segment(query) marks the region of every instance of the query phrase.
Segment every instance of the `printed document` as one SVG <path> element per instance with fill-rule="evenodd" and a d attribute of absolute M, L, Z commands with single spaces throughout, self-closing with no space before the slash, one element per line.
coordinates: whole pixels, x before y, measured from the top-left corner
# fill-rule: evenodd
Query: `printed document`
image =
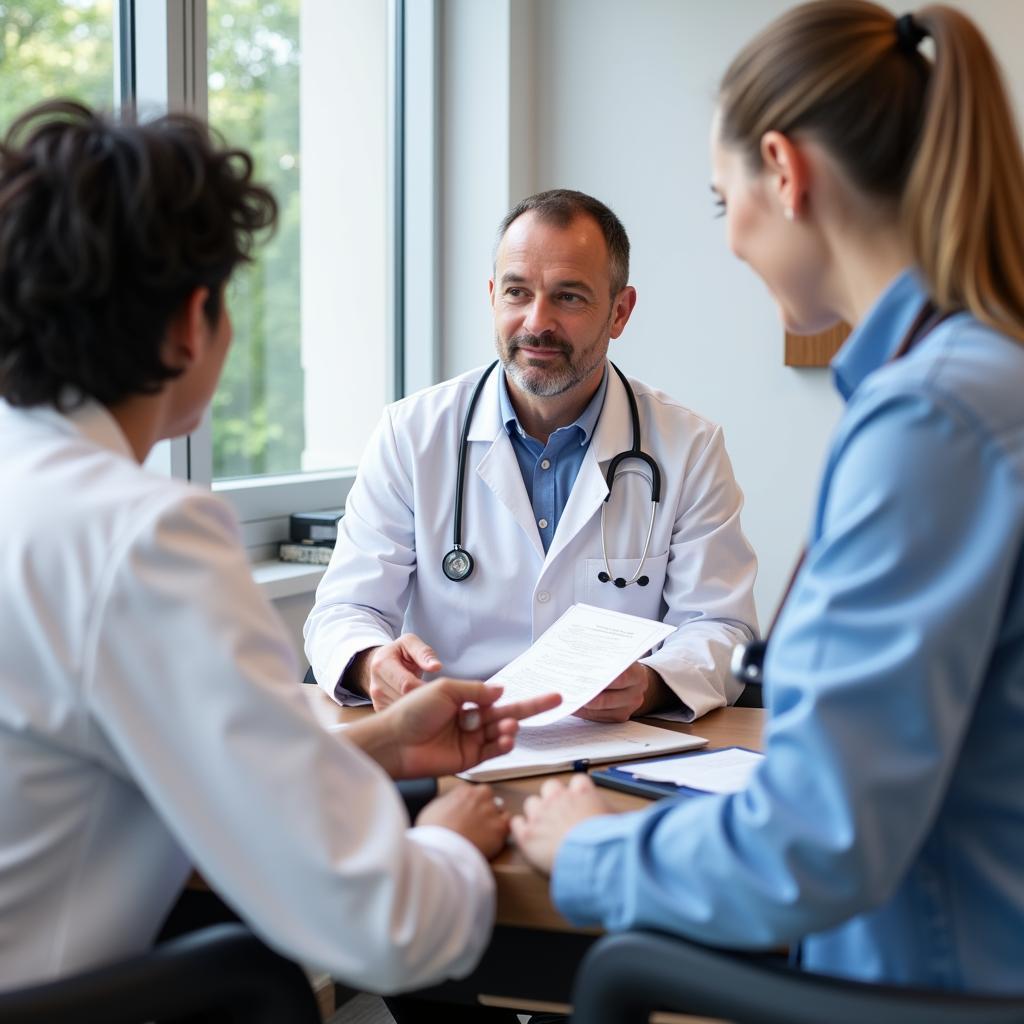
<path fill-rule="evenodd" d="M 687 757 L 664 759 L 644 763 L 621 765 L 618 770 L 631 774 L 635 778 L 656 782 L 669 783 L 705 792 L 721 794 L 737 792 L 745 788 L 752 772 L 764 756 L 759 753 L 735 747 Z"/>
<path fill-rule="evenodd" d="M 530 648 L 487 681 L 504 686 L 503 703 L 556 691 L 562 695 L 562 702 L 558 707 L 522 721 L 523 730 L 547 725 L 571 715 L 595 697 L 634 662 L 675 631 L 675 627 L 659 622 L 584 604 L 574 604 Z"/>

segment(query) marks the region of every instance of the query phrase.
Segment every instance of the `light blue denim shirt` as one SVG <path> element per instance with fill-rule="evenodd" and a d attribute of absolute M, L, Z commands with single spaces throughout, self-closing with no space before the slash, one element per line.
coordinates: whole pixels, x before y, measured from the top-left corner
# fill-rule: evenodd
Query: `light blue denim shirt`
<path fill-rule="evenodd" d="M 544 550 L 548 549 L 574 484 L 602 410 L 608 384 L 608 371 L 606 367 L 602 380 L 592 399 L 574 422 L 553 432 L 545 445 L 526 433 L 520 423 L 512 405 L 504 372 L 499 369 L 499 399 L 502 421 L 511 441 L 533 509 Z"/>
<path fill-rule="evenodd" d="M 803 940 L 803 964 L 809 970 L 869 980 L 943 988 L 1024 993 L 1024 392 L 1024 348 L 962 313 L 941 324 L 900 361 L 887 362 L 925 299 L 917 278 L 908 272 L 894 281 L 834 360 L 835 383 L 848 403 L 827 458 L 804 564 L 772 639 L 766 664 L 766 756 L 744 793 L 661 802 L 645 812 L 587 820 L 571 832 L 558 857 L 551 884 L 558 907 L 575 923 L 601 922 L 608 928 L 652 927 L 731 947 L 768 947 Z"/>

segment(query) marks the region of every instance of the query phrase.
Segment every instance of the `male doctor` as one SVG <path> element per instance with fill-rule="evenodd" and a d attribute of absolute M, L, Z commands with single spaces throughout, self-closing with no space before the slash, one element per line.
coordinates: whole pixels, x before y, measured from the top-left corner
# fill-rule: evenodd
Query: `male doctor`
<path fill-rule="evenodd" d="M 731 649 L 757 632 L 752 590 L 757 561 L 739 526 L 742 495 L 735 482 L 720 428 L 637 380 L 625 384 L 607 358 L 610 340 L 623 334 L 637 299 L 628 282 L 629 241 L 619 218 L 604 204 L 577 191 L 553 190 L 528 197 L 511 210 L 500 226 L 490 290 L 499 365 L 486 376 L 479 368 L 388 406 L 364 456 L 339 526 L 338 542 L 305 628 L 306 651 L 318 683 L 342 704 L 369 699 L 380 709 L 440 671 L 459 677 L 488 678 L 527 648 L 574 603 L 582 602 L 667 622 L 679 628 L 661 647 L 626 670 L 577 714 L 596 721 L 623 721 L 634 715 L 671 711 L 688 721 L 737 698 L 742 688 L 728 673 Z M 652 506 L 652 468 L 635 457 L 620 462 L 610 493 L 606 475 L 612 458 L 634 446 L 630 390 L 638 407 L 639 445 L 661 468 L 660 501 Z M 464 427 L 466 469 L 461 495 L 456 484 Z M 472 557 L 444 560 L 455 546 Z M 456 528 L 456 503 L 461 497 L 461 531 Z"/>

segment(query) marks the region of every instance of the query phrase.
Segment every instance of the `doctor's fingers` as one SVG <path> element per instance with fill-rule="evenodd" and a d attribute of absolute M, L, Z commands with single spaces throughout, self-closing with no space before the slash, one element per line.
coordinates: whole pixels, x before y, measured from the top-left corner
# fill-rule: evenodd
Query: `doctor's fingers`
<path fill-rule="evenodd" d="M 421 671 L 436 672 L 441 669 L 442 663 L 432 648 L 416 634 L 407 633 L 400 636 L 395 644 L 404 657 L 414 666 Z"/>
<path fill-rule="evenodd" d="M 641 677 L 626 687 L 609 687 L 599 693 L 586 704 L 584 708 L 591 711 L 611 711 L 625 707 L 634 708 L 639 707 L 642 702 L 646 692 L 646 680 Z"/>
<path fill-rule="evenodd" d="M 594 709 L 593 704 L 582 707 L 574 713 L 575 717 L 590 721 L 602 723 L 618 723 L 627 721 L 640 705 L 639 701 L 628 704 L 604 708 Z"/>
<path fill-rule="evenodd" d="M 406 672 L 401 674 L 391 673 L 376 673 L 372 676 L 369 691 L 369 695 L 376 710 L 382 710 L 394 703 L 407 693 L 423 684 L 419 678 Z"/>

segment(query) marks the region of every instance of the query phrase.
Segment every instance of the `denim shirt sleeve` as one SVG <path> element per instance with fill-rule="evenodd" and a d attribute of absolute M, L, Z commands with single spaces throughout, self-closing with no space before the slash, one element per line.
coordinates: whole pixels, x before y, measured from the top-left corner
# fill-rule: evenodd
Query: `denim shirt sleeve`
<path fill-rule="evenodd" d="M 770 719 L 765 738 L 766 756 L 745 791 L 731 796 L 660 802 L 644 812 L 588 820 L 571 831 L 556 860 L 551 888 L 558 908 L 573 922 L 611 928 L 654 927 L 716 944 L 751 948 L 778 945 L 827 928 L 891 897 L 937 816 L 991 653 L 1014 565 L 1008 553 L 1020 544 L 1008 509 L 1016 486 L 999 444 L 961 407 L 920 387 L 893 391 L 870 389 L 849 407 L 826 467 L 809 553 L 771 642 L 766 671 Z"/>

